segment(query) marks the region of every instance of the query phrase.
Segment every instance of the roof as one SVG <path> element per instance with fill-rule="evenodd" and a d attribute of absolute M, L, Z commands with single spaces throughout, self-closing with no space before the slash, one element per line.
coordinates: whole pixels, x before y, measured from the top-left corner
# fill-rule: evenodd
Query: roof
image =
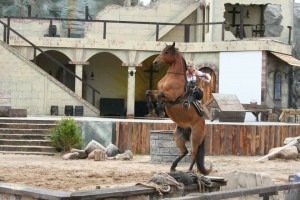
<path fill-rule="evenodd" d="M 271 53 L 283 61 L 289 64 L 289 65 L 296 66 L 300 67 L 300 60 L 299 60 L 294 57 L 290 55 L 278 53 L 276 52 L 272 52 L 271 50 Z"/>

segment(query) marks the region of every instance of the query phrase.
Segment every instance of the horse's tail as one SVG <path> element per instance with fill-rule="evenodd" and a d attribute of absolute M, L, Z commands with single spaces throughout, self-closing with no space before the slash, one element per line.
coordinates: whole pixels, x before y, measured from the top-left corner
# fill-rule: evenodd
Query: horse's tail
<path fill-rule="evenodd" d="M 199 147 L 198 148 L 196 158 L 197 167 L 199 171 L 200 172 L 205 175 L 207 175 L 211 173 L 212 169 L 212 165 L 211 163 L 210 168 L 211 169 L 207 170 L 204 165 L 205 149 L 205 139 L 203 139 L 203 140 Z"/>

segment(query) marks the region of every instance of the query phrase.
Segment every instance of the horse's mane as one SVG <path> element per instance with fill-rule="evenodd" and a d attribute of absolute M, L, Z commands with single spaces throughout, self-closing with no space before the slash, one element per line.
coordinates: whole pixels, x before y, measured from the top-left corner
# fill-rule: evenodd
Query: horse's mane
<path fill-rule="evenodd" d="M 187 66 L 185 58 L 184 58 L 178 48 L 176 48 L 174 42 L 173 45 L 165 45 L 167 46 L 163 49 L 163 53 L 164 52 L 170 49 L 171 51 L 172 49 L 172 53 L 175 54 L 177 51 L 178 55 L 179 53 L 182 59 L 183 65 L 185 71 L 187 70 Z"/>

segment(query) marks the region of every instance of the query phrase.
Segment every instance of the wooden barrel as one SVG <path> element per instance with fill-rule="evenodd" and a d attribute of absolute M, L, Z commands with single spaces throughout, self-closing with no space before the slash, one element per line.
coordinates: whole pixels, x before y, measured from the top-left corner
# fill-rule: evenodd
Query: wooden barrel
<path fill-rule="evenodd" d="M 98 149 L 97 148 L 94 152 L 94 160 L 97 161 L 104 161 L 105 159 L 105 151 Z"/>

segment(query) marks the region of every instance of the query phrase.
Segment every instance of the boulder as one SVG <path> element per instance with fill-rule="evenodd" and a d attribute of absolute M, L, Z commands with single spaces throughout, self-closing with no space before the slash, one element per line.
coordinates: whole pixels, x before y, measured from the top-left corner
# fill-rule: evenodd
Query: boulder
<path fill-rule="evenodd" d="M 269 158 L 272 159 L 278 158 L 283 159 L 296 159 L 298 156 L 298 150 L 296 146 L 291 146 L 289 147 L 288 147 L 282 150 L 275 154 L 271 157 Z M 277 147 L 272 149 L 271 149 L 268 154 L 270 154 L 275 151 L 276 151 L 282 147 Z"/>
<path fill-rule="evenodd" d="M 113 157 L 117 155 L 117 154 L 121 154 L 120 150 L 119 149 L 116 145 L 112 144 L 109 144 L 106 148 L 106 155 L 109 157 Z"/>

